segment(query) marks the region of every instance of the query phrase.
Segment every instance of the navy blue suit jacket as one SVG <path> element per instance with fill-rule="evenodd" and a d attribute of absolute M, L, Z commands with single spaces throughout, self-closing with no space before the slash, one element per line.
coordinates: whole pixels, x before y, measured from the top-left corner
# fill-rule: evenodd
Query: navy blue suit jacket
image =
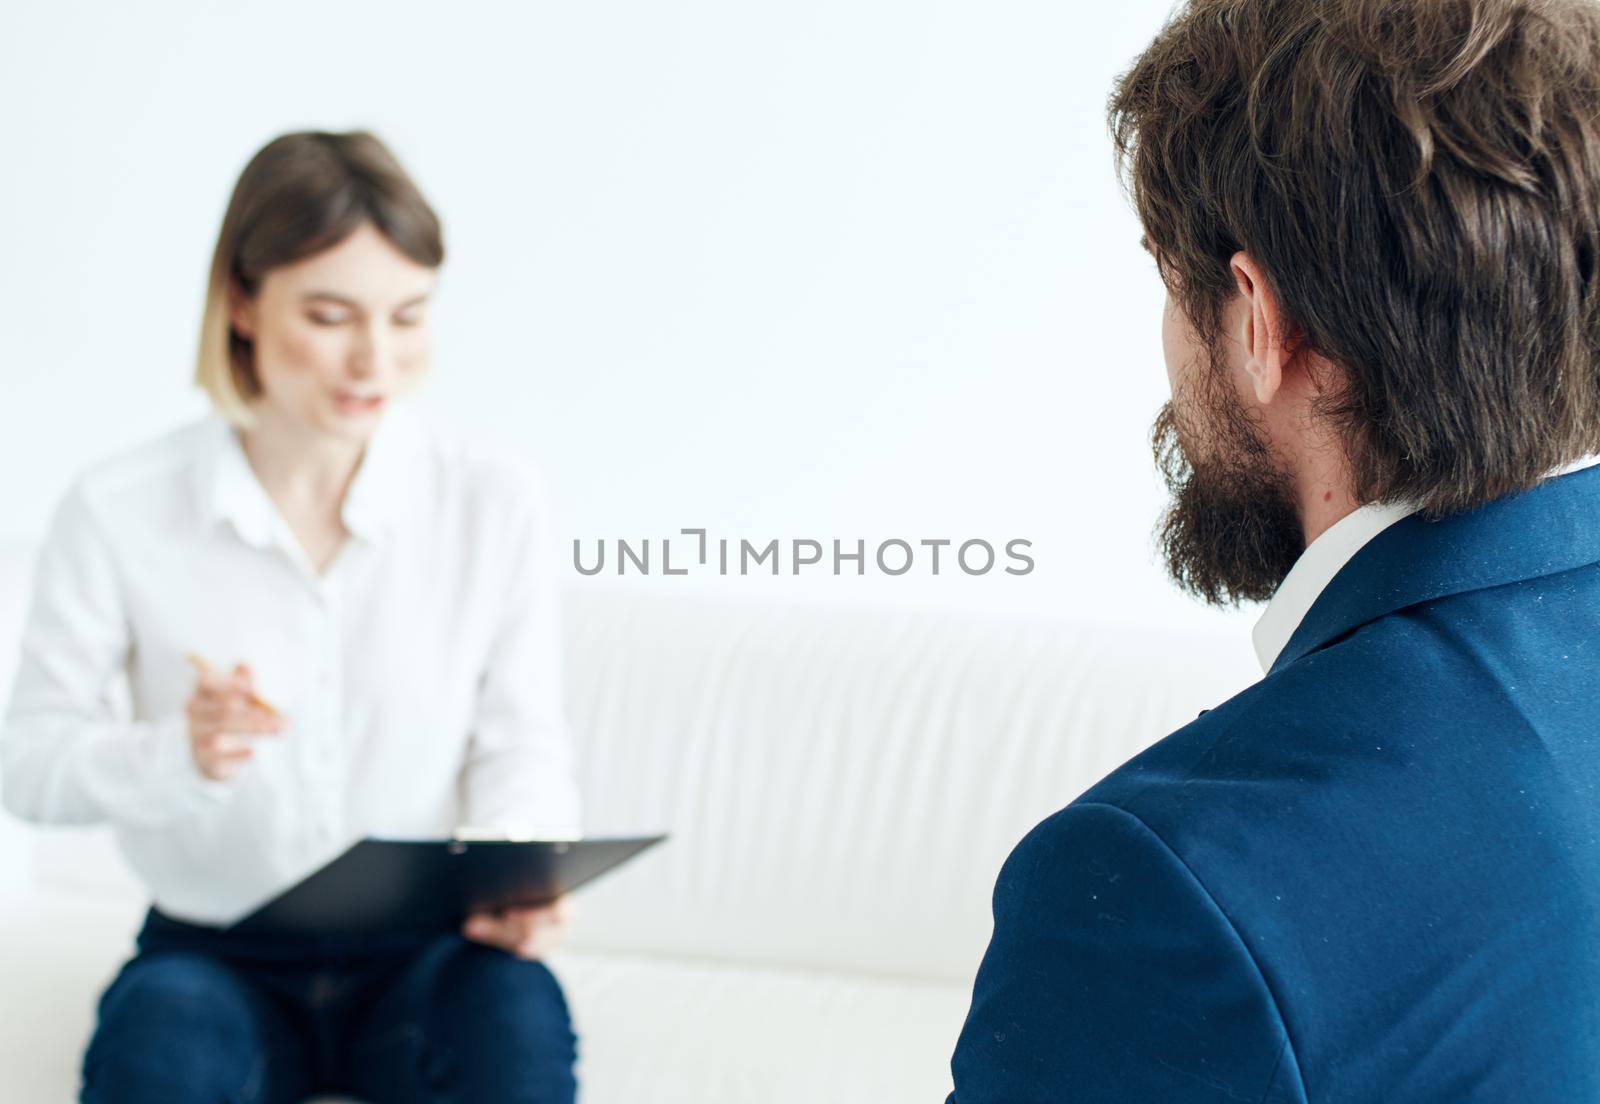
<path fill-rule="evenodd" d="M 1005 862 L 992 897 L 995 927 L 952 1060 L 953 1104 L 1104 1102 L 1555 1104 L 1600 1101 L 1600 467 L 1586 468 L 1438 522 L 1411 515 L 1380 532 L 1331 579 L 1265 678 L 1139 754 L 1030 831 Z"/>

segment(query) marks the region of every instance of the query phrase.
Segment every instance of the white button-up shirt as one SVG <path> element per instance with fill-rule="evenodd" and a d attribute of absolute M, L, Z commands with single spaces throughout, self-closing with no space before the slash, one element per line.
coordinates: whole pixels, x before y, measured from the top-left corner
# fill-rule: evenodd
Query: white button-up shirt
<path fill-rule="evenodd" d="M 384 413 L 341 507 L 350 537 L 320 575 L 253 471 L 232 426 L 213 413 L 88 467 L 61 500 L 42 546 L 0 746 L 0 775 L 6 808 L 32 822 L 111 822 L 126 856 L 163 912 L 199 923 L 231 923 L 364 836 L 437 837 L 466 825 L 561 838 L 579 835 L 579 797 L 561 693 L 558 561 L 549 505 L 537 467 L 439 426 L 401 401 Z M 258 693 L 288 718 L 282 734 L 254 737 L 255 755 L 227 782 L 203 777 L 190 752 L 185 706 L 195 687 L 191 651 L 223 670 L 246 662 Z M 132 715 L 107 693 L 122 676 Z"/>
<path fill-rule="evenodd" d="M 1338 520 L 1309 544 L 1278 588 L 1252 631 L 1253 644 L 1263 671 L 1268 672 L 1318 597 L 1335 576 L 1363 546 L 1392 524 L 1417 511 L 1418 507 L 1410 502 L 1367 503 Z M 1558 476 L 1600 463 L 1600 454 L 1593 454 L 1551 470 L 1545 478 Z"/>

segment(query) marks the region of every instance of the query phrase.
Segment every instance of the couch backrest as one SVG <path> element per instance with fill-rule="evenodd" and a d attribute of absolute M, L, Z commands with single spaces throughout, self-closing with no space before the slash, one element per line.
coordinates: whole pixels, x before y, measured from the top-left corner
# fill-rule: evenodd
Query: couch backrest
<path fill-rule="evenodd" d="M 1112 628 L 945 611 L 800 605 L 581 587 L 565 596 L 567 708 L 579 749 L 587 831 L 597 835 L 663 828 L 672 840 L 583 892 L 574 943 L 593 948 L 969 982 L 990 932 L 989 894 L 1003 857 L 1028 829 L 1119 763 L 1259 677 L 1241 635 Z M 106 894 L 139 892 L 103 830 L 24 829 L 0 824 L 0 889 L 19 879 L 31 850 L 46 884 Z M 0 692 L 8 690 L 32 552 L 15 547 L 0 550 Z"/>
<path fill-rule="evenodd" d="M 949 612 L 743 603 L 694 597 L 584 591 L 567 600 L 569 708 L 579 739 L 590 830 L 666 827 L 672 841 L 590 892 L 579 941 L 590 946 L 969 981 L 990 933 L 989 895 L 1003 858 L 1026 831 L 1127 758 L 1259 677 L 1246 640 L 1233 635 L 1156 632 Z"/>

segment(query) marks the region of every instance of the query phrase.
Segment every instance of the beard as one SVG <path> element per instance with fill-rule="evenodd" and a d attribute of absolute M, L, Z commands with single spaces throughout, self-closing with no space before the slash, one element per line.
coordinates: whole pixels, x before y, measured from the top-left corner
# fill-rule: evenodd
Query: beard
<path fill-rule="evenodd" d="M 1155 465 L 1173 498 L 1156 526 L 1156 540 L 1168 572 L 1180 589 L 1214 606 L 1269 600 L 1306 547 L 1290 478 L 1278 465 L 1264 436 L 1232 390 L 1219 364 L 1211 364 L 1191 401 L 1168 401 L 1159 409 L 1150 434 Z"/>

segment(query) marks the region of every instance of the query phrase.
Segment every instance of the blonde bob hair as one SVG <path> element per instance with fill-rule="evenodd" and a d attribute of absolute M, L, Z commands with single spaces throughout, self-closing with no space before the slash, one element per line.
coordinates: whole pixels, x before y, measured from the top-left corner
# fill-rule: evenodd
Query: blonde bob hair
<path fill-rule="evenodd" d="M 419 264 L 438 268 L 445 254 L 439 218 L 388 148 L 368 130 L 347 132 L 304 131 L 282 134 L 260 149 L 243 169 L 228 203 L 210 267 L 194 379 L 222 415 L 235 425 L 247 427 L 255 421 L 249 405 L 263 393 L 254 362 L 253 343 L 232 328 L 229 305 L 230 290 L 254 297 L 266 272 L 332 247 L 368 220 L 402 253 Z"/>

